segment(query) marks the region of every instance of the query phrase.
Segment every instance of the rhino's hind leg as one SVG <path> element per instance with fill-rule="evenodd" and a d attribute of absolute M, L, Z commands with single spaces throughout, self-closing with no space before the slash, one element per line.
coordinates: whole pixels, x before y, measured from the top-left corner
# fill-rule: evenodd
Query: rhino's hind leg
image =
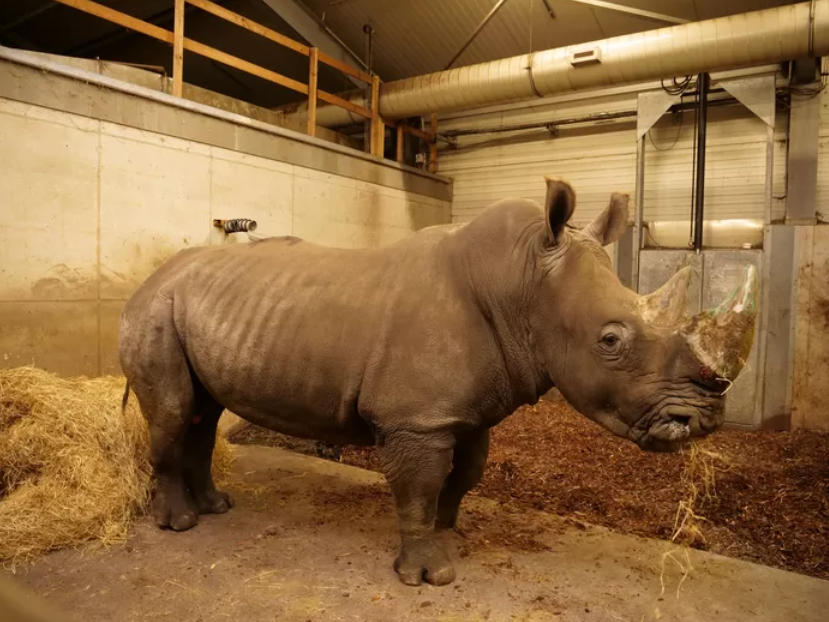
<path fill-rule="evenodd" d="M 217 490 L 212 475 L 212 456 L 215 444 L 217 425 L 224 408 L 194 378 L 194 385 L 196 397 L 195 414 L 185 436 L 183 461 L 185 481 L 200 514 L 219 514 L 227 512 L 233 505 L 231 498 L 227 494 Z"/>
<path fill-rule="evenodd" d="M 423 579 L 434 585 L 446 585 L 455 579 L 454 568 L 445 553 L 435 542 L 434 529 L 438 496 L 450 467 L 454 442 L 452 438 L 441 435 L 423 434 L 399 430 L 384 437 L 379 451 L 384 473 L 390 485 L 395 501 L 398 517 L 401 540 L 401 551 L 394 564 L 394 568 L 402 582 L 408 585 L 420 585 Z"/>
<path fill-rule="evenodd" d="M 155 480 L 155 490 L 152 505 L 153 515 L 157 525 L 179 531 L 189 529 L 198 523 L 197 508 L 184 480 L 184 442 L 194 414 L 195 396 L 192 376 L 171 316 L 171 301 L 156 297 L 147 317 L 135 329 L 122 331 L 120 342 L 121 363 L 130 384 L 137 397 L 143 414 L 148 423 L 150 442 L 150 458 Z M 121 323 L 133 321 L 130 317 Z"/>
<path fill-rule="evenodd" d="M 489 447 L 489 429 L 483 429 L 474 432 L 470 435 L 459 440 L 454 450 L 452 471 L 447 478 L 440 493 L 437 512 L 437 526 L 443 528 L 451 528 L 455 526 L 461 501 L 466 494 L 478 484 L 485 470 Z"/>
<path fill-rule="evenodd" d="M 150 459 L 155 477 L 155 490 L 152 506 L 154 519 L 159 526 L 181 531 L 191 528 L 197 524 L 198 516 L 195 504 L 185 485 L 183 473 L 184 440 L 192 414 L 193 396 L 189 376 L 185 369 L 185 375 L 154 376 L 154 384 L 140 382 L 132 383 L 144 414 L 149 424 L 150 438 Z"/>

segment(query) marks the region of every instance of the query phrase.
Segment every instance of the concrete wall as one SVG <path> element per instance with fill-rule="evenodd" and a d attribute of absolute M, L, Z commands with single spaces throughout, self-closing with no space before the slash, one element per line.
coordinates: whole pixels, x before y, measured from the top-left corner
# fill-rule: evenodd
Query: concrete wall
<path fill-rule="evenodd" d="M 829 430 L 829 391 L 826 386 L 829 375 L 829 225 L 829 125 L 829 93 L 824 89 L 817 98 L 810 99 L 794 109 L 801 132 L 791 139 L 799 138 L 798 155 L 807 165 L 817 160 L 816 172 L 806 167 L 792 183 L 802 185 L 804 176 L 814 187 L 815 193 L 800 192 L 804 199 L 795 215 L 798 219 L 795 235 L 796 292 L 795 313 L 795 342 L 793 368 L 793 391 L 792 426 L 813 429 Z"/>
<path fill-rule="evenodd" d="M 444 180 L 387 163 L 374 162 L 351 150 L 283 131 L 277 134 L 237 126 L 230 120 L 201 129 L 196 122 L 208 123 L 203 114 L 140 98 L 124 102 L 125 93 L 0 63 L 0 224 L 5 238 L 0 248 L 0 365 L 5 367 L 32 364 L 64 374 L 117 373 L 117 322 L 125 298 L 172 253 L 185 247 L 224 241 L 212 225 L 212 218 L 246 217 L 258 220 L 262 234 L 292 234 L 326 245 L 361 247 L 391 243 L 422 227 L 450 221 L 451 187 Z M 203 141 L 177 137 L 184 129 L 191 132 L 205 130 Z M 121 123 L 108 121 L 95 111 L 125 115 Z M 151 131 L 141 127 L 167 126 L 168 132 Z"/>
<path fill-rule="evenodd" d="M 794 386 L 793 393 L 792 426 L 796 427 L 829 431 L 829 390 L 826 383 L 829 378 L 829 225 L 797 226 L 797 243 L 798 279 L 796 313 L 796 334 L 794 358 Z"/>

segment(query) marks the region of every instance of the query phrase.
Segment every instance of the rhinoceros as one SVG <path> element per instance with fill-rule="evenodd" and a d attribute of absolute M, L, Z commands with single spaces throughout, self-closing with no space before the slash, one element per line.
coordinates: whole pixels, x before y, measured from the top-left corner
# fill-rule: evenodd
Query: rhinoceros
<path fill-rule="evenodd" d="M 183 250 L 152 274 L 126 303 L 120 321 L 120 360 L 127 379 L 149 424 L 155 482 L 153 516 L 160 526 L 182 531 L 197 525 L 199 513 L 225 513 L 233 504 L 211 479 L 211 458 L 219 416 L 225 408 L 249 421 L 286 434 L 334 443 L 375 446 L 396 505 L 402 547 L 393 566 L 403 584 L 448 584 L 456 577 L 451 561 L 435 541 L 434 528 L 454 526 L 462 497 L 480 481 L 487 458 L 490 429 L 523 405 L 535 403 L 554 386 L 582 414 L 646 450 L 675 451 L 691 438 L 707 435 L 723 424 L 724 394 L 741 369 L 753 339 L 758 276 L 750 269 L 732 295 L 717 308 L 687 318 L 685 292 L 692 272 L 685 268 L 652 295 L 640 296 L 621 284 L 603 247 L 621 238 L 627 226 L 628 196 L 613 193 L 607 208 L 584 230 L 568 226 L 577 199 L 569 183 L 548 178 L 545 206 L 529 200 L 507 199 L 494 203 L 468 224 L 429 227 L 386 247 L 358 250 L 326 248 L 293 237 Z"/>

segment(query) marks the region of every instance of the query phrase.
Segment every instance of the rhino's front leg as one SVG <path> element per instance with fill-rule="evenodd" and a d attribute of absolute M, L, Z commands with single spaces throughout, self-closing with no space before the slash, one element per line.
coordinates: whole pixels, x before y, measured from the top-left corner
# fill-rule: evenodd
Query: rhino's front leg
<path fill-rule="evenodd" d="M 478 484 L 485 470 L 489 447 L 489 429 L 485 428 L 474 432 L 458 440 L 457 444 L 454 450 L 452 471 L 447 478 L 440 494 L 437 512 L 437 527 L 450 528 L 455 527 L 461 501 L 466 494 Z"/>
<path fill-rule="evenodd" d="M 450 435 L 421 433 L 397 430 L 384 436 L 379 448 L 383 471 L 390 486 L 395 500 L 401 539 L 401 551 L 394 564 L 395 569 L 404 584 L 416 586 L 421 584 L 423 579 L 434 585 L 446 585 L 455 579 L 454 568 L 443 550 L 436 544 L 434 529 L 438 497 L 450 468 L 453 452 L 454 440 Z"/>

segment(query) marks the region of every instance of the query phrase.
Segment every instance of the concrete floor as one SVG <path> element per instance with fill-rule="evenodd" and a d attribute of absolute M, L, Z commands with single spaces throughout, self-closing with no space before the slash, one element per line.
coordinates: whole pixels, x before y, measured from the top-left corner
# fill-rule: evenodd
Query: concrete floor
<path fill-rule="evenodd" d="M 717 622 L 744 620 L 800 622 L 825 620 L 829 605 L 829 582 L 696 551 L 691 556 L 694 567 L 677 598 L 676 589 L 681 573 L 669 562 L 664 595 L 660 596 L 660 565 L 666 543 L 631 537 L 537 513 L 519 512 L 475 496 L 465 502 L 459 533 L 444 533 L 441 537 L 456 560 L 457 581 L 451 586 L 410 588 L 399 583 L 390 566 L 397 547 L 395 517 L 381 477 L 374 473 L 265 447 L 238 447 L 233 481 L 225 488 L 235 495 L 237 506 L 228 515 L 204 517 L 196 529 L 180 534 L 159 530 L 144 520 L 126 546 L 103 551 L 59 552 L 16 574 L 15 581 L 84 622 L 177 621 L 345 621 L 432 620 L 446 622 L 488 620 L 595 622 L 669 620 Z M 547 546 L 507 548 L 502 545 L 514 532 L 528 533 Z"/>

